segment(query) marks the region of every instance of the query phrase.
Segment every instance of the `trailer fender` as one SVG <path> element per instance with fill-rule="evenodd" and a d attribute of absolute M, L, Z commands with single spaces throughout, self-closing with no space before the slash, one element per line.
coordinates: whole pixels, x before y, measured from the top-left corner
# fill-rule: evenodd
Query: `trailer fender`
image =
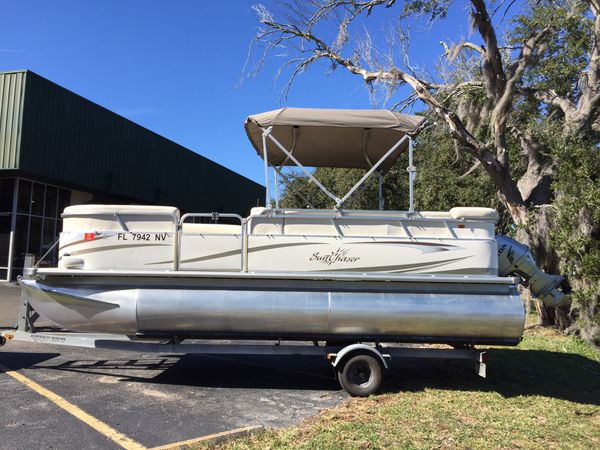
<path fill-rule="evenodd" d="M 331 365 L 335 368 L 345 359 L 349 356 L 353 354 L 364 353 L 370 354 L 377 357 L 380 361 L 382 365 L 385 369 L 388 369 L 388 365 L 386 359 L 390 359 L 392 357 L 388 354 L 383 354 L 373 347 L 365 344 L 352 344 L 343 348 L 337 353 L 332 353 L 328 355 L 330 359 L 334 359 Z"/>

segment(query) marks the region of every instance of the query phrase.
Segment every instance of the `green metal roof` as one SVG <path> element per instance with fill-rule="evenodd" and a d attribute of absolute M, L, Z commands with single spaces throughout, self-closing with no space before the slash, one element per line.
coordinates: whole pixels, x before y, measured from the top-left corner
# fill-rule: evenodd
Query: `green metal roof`
<path fill-rule="evenodd" d="M 139 201 L 176 206 L 186 211 L 224 211 L 244 213 L 264 199 L 264 187 L 64 88 L 30 71 L 0 73 L 0 171 L 9 170 L 77 189 L 120 196 Z"/>

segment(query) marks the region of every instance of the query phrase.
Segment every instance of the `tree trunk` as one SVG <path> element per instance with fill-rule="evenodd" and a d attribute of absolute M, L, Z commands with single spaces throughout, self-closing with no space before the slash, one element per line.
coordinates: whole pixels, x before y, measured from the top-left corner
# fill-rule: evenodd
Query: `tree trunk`
<path fill-rule="evenodd" d="M 528 214 L 526 214 L 526 220 L 517 231 L 517 240 L 522 243 L 529 246 L 538 266 L 547 273 L 556 274 L 560 274 L 560 261 L 558 255 L 551 245 L 550 233 L 555 223 L 554 212 L 551 205 L 541 205 L 528 210 Z M 537 311 L 540 317 L 541 324 L 545 326 L 552 325 L 557 327 L 562 330 L 566 329 L 570 323 L 568 316 L 568 311 L 569 307 L 562 307 L 556 308 L 547 306 L 539 300 L 533 300 Z M 524 301 L 532 301 L 532 298 L 528 291 L 523 295 Z"/>

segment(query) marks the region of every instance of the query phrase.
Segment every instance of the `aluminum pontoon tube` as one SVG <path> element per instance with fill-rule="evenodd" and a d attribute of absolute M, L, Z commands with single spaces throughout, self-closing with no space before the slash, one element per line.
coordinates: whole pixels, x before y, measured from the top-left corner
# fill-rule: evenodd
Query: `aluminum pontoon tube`
<path fill-rule="evenodd" d="M 66 328 L 77 331 L 111 332 L 124 334 L 147 333 L 196 334 L 222 336 L 333 337 L 395 341 L 416 339 L 438 341 L 445 339 L 475 343 L 479 342 L 518 343 L 522 334 L 524 323 L 524 309 L 515 286 L 508 284 L 406 283 L 365 282 L 357 283 L 296 280 L 181 280 L 165 278 L 150 284 L 139 279 L 117 280 L 98 282 L 92 278 L 69 281 L 69 277 L 57 277 L 46 281 L 22 280 L 21 284 L 30 298 L 30 302 L 38 313 Z"/>

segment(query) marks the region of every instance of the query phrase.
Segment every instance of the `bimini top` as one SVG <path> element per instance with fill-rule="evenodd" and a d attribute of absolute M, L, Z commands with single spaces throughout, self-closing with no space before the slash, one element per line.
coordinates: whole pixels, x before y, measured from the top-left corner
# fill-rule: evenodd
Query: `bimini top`
<path fill-rule="evenodd" d="M 245 129 L 252 144 L 259 155 L 263 158 L 263 130 L 272 126 L 271 135 L 288 150 L 302 165 L 311 167 L 370 168 L 405 135 L 413 135 L 422 123 L 425 118 L 383 110 L 316 109 L 302 108 L 283 108 L 276 110 L 250 116 L 245 121 Z M 267 158 L 270 166 L 284 166 L 295 164 L 271 139 L 266 139 L 267 147 Z M 406 139 L 380 167 L 382 171 L 388 170 L 408 144 Z"/>

